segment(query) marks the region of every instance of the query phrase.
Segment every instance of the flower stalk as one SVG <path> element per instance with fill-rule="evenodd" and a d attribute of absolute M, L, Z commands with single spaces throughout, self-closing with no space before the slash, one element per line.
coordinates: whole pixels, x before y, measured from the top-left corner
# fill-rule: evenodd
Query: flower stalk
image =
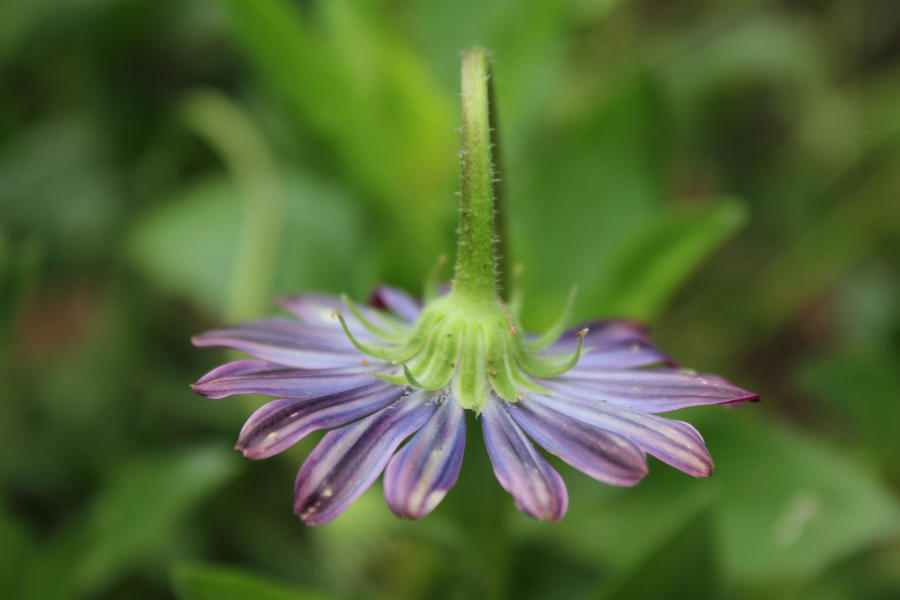
<path fill-rule="evenodd" d="M 467 51 L 463 57 L 461 74 L 462 140 L 460 155 L 461 165 L 461 192 L 458 249 L 453 290 L 453 295 L 465 302 L 493 302 L 496 295 L 496 282 L 497 274 L 495 248 L 494 202 L 494 170 L 492 155 L 489 80 L 491 76 L 489 54 L 485 48 L 476 47 Z"/>

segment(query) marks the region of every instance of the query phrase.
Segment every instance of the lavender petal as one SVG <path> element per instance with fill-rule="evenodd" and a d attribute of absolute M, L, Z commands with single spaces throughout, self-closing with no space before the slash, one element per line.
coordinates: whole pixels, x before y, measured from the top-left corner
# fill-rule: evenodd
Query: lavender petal
<path fill-rule="evenodd" d="M 272 318 L 242 324 L 203 333 L 192 338 L 194 345 L 203 347 L 210 346 L 233 348 L 261 359 L 299 368 L 324 368 L 359 363 L 364 357 L 350 342 L 336 321 L 337 328 L 305 324 L 292 319 Z"/>
<path fill-rule="evenodd" d="M 557 395 L 535 395 L 528 397 L 529 404 L 538 404 L 565 414 L 591 426 L 609 431 L 627 438 L 642 450 L 666 463 L 695 477 L 707 477 L 712 474 L 713 466 L 711 457 L 700 434 L 688 423 L 631 410 L 613 405 Z"/>
<path fill-rule="evenodd" d="M 620 368 L 643 367 L 657 364 L 676 365 L 675 361 L 647 342 L 628 342 L 620 341 L 601 345 L 585 343 L 584 347 L 590 349 L 582 355 L 574 369 L 577 373 L 583 369 L 600 368 Z"/>
<path fill-rule="evenodd" d="M 482 415 L 482 425 L 484 441 L 496 476 L 502 487 L 513 496 L 517 507 L 520 511 L 536 519 L 554 522 L 562 518 L 567 510 L 568 498 L 566 487 L 560 475 L 545 461 L 502 405 L 502 400 L 489 396 L 484 405 Z"/>
<path fill-rule="evenodd" d="M 199 379 L 192 387 L 195 392 L 210 398 L 222 398 L 230 395 L 256 393 L 294 399 L 309 399 L 345 391 L 379 381 L 371 373 L 379 370 L 373 365 L 322 369 L 299 369 L 287 368 L 282 365 L 260 360 L 240 360 L 228 363 L 214 369 Z"/>
<path fill-rule="evenodd" d="M 445 400 L 429 421 L 390 461 L 384 474 L 384 493 L 388 504 L 393 512 L 399 516 L 414 519 L 422 518 L 433 510 L 456 483 L 462 462 L 466 437 L 464 409 L 453 398 Z"/>
<path fill-rule="evenodd" d="M 294 509 L 304 523 L 311 525 L 324 524 L 336 518 L 377 479 L 402 441 L 425 425 L 438 406 L 432 401 L 433 394 L 418 389 L 380 411 L 361 420 L 332 431 L 325 435 L 300 468 L 296 479 Z"/>
<path fill-rule="evenodd" d="M 422 304 L 404 291 L 394 288 L 386 286 L 378 286 L 373 291 L 370 300 L 370 304 L 377 308 L 384 308 L 394 313 L 403 319 L 411 323 L 416 321 L 422 309 Z"/>
<path fill-rule="evenodd" d="M 593 322 L 566 332 L 543 353 L 548 356 L 557 356 L 574 352 L 577 345 L 578 332 L 587 327 L 590 331 L 584 338 L 583 347 L 590 350 L 584 353 L 573 370 L 588 368 L 624 368 L 646 366 L 658 364 L 676 365 L 675 361 L 655 347 L 648 335 L 647 329 L 639 323 L 625 320 L 605 320 Z"/>
<path fill-rule="evenodd" d="M 542 381 L 542 385 L 559 393 L 616 405 L 648 413 L 660 413 L 692 406 L 719 404 L 732 404 L 760 399 L 758 395 L 732 385 L 720 377 L 671 368 L 641 369 L 583 369 L 571 370 L 558 378 Z"/>
<path fill-rule="evenodd" d="M 334 318 L 334 312 L 340 312 L 354 336 L 361 340 L 376 339 L 349 310 L 340 298 L 321 294 L 307 293 L 281 298 L 275 301 L 278 305 L 299 317 L 307 324 L 320 326 L 344 334 L 338 320 Z M 383 312 L 367 306 L 356 306 L 364 317 L 373 323 L 387 329 L 397 325 L 396 321 L 387 321 Z"/>
<path fill-rule="evenodd" d="M 283 451 L 314 431 L 342 426 L 382 409 L 396 400 L 409 390 L 386 382 L 380 381 L 357 388 L 308 400 L 280 399 L 267 403 L 254 412 L 242 427 L 236 447 L 247 458 L 256 460 L 270 457 Z"/>
<path fill-rule="evenodd" d="M 604 429 L 596 427 L 552 409 L 541 403 L 524 400 L 519 402 L 507 404 L 507 409 L 519 426 L 538 444 L 551 453 L 558 456 L 572 466 L 599 481 L 615 486 L 633 486 L 640 482 L 647 473 L 647 466 L 644 454 L 635 444 L 623 437 Z"/>

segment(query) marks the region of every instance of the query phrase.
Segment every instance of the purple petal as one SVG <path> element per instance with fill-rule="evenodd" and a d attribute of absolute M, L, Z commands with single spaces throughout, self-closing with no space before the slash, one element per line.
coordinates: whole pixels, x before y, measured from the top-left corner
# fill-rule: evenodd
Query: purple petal
<path fill-rule="evenodd" d="M 579 371 L 586 368 L 618 368 L 641 367 L 657 364 L 676 365 L 675 361 L 647 342 L 631 342 L 619 341 L 602 345 L 585 342 L 584 347 L 590 350 L 582 355 L 573 371 Z"/>
<path fill-rule="evenodd" d="M 575 398 L 563 398 L 557 395 L 536 395 L 528 397 L 529 404 L 539 404 L 570 416 L 591 426 L 618 434 L 628 439 L 641 449 L 674 467 L 696 477 L 707 477 L 712 473 L 713 465 L 712 460 L 702 438 L 695 428 L 684 422 L 643 413 L 612 405 Z"/>
<path fill-rule="evenodd" d="M 386 382 L 379 381 L 362 387 L 309 400 L 281 399 L 267 403 L 254 412 L 242 428 L 236 448 L 242 452 L 245 457 L 256 460 L 270 457 L 285 450 L 313 431 L 338 427 L 382 409 L 409 390 Z"/>
<path fill-rule="evenodd" d="M 606 402 L 648 413 L 659 413 L 692 406 L 718 404 L 729 404 L 758 400 L 759 396 L 730 384 L 724 379 L 711 375 L 699 375 L 691 371 L 667 368 L 647 369 L 582 369 L 573 369 L 558 378 L 542 380 L 541 384 L 562 394 Z"/>
<path fill-rule="evenodd" d="M 349 310 L 345 304 L 340 298 L 321 294 L 306 293 L 277 299 L 276 304 L 296 315 L 307 324 L 320 326 L 343 334 L 339 321 L 333 317 L 335 312 L 340 312 L 352 333 L 359 339 L 375 339 Z M 362 315 L 375 324 L 387 328 L 398 325 L 397 321 L 386 321 L 384 313 L 373 308 L 362 306 L 356 306 Z"/>
<path fill-rule="evenodd" d="M 365 357 L 352 344 L 337 324 L 337 329 L 305 324 L 292 319 L 272 318 L 206 332 L 191 339 L 196 346 L 213 346 L 233 348 L 250 354 L 258 358 L 294 367 L 307 368 L 321 368 L 357 364 Z"/>
<path fill-rule="evenodd" d="M 402 290 L 386 286 L 379 286 L 374 289 L 370 298 L 370 304 L 375 307 L 389 310 L 396 314 L 408 322 L 415 322 L 417 319 L 422 309 L 422 304 Z"/>
<path fill-rule="evenodd" d="M 422 518 L 433 510 L 457 481 L 463 457 L 465 442 L 465 412 L 455 399 L 450 398 L 445 400 L 425 426 L 391 460 L 386 469 L 384 479 L 384 493 L 389 506 L 398 516 L 414 519 Z"/>
<path fill-rule="evenodd" d="M 569 345 L 574 349 L 578 333 L 587 326 L 589 333 L 585 340 L 591 339 L 593 343 L 606 343 L 625 340 L 649 340 L 647 327 L 642 323 L 625 319 L 606 319 L 591 322 L 575 328 L 570 329 L 563 333 L 554 345 L 560 344 Z"/>
<path fill-rule="evenodd" d="M 645 366 L 662 363 L 676 366 L 675 360 L 660 351 L 651 341 L 644 326 L 636 322 L 624 320 L 605 320 L 590 323 L 585 326 L 590 330 L 583 340 L 583 347 L 590 350 L 582 355 L 574 370 L 602 367 L 611 368 L 623 368 Z M 573 352 L 577 345 L 577 334 L 584 326 L 567 331 L 553 344 L 544 353 L 549 356 L 556 356 Z"/>
<path fill-rule="evenodd" d="M 502 487 L 514 497 L 517 508 L 522 512 L 536 519 L 554 522 L 562 518 L 567 509 L 568 497 L 564 482 L 557 472 L 545 461 L 502 405 L 497 398 L 489 397 L 484 404 L 482 415 L 482 425 L 484 441 L 496 476 Z"/>
<path fill-rule="evenodd" d="M 516 403 L 509 403 L 505 406 L 513 418 L 534 441 L 552 454 L 556 455 L 575 468 L 604 483 L 620 486 L 633 486 L 640 482 L 647 473 L 647 466 L 644 454 L 637 446 L 624 437 L 596 427 L 552 409 L 541 403 L 523 400 Z"/>
<path fill-rule="evenodd" d="M 230 395 L 256 393 L 295 399 L 308 399 L 345 391 L 378 381 L 371 373 L 377 369 L 371 365 L 312 370 L 287 368 L 279 364 L 258 360 L 240 360 L 225 364 L 211 371 L 199 379 L 192 387 L 195 392 L 210 398 L 222 398 Z M 383 369 L 384 365 L 377 365 Z"/>
<path fill-rule="evenodd" d="M 422 427 L 438 407 L 432 400 L 433 394 L 418 390 L 362 420 L 332 431 L 325 435 L 300 468 L 295 485 L 295 511 L 303 522 L 309 525 L 324 524 L 336 518 L 377 479 L 402 441 Z"/>

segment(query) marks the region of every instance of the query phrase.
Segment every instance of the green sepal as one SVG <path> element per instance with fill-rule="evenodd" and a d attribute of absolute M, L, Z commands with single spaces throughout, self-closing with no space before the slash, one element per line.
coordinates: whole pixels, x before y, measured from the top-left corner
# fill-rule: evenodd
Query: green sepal
<path fill-rule="evenodd" d="M 436 348 L 428 355 L 424 355 L 422 359 L 427 359 L 427 363 L 419 379 L 423 383 L 423 387 L 428 390 L 436 390 L 446 385 L 452 376 L 455 369 L 460 347 L 461 327 L 451 327 L 447 326 L 438 332 Z"/>
<path fill-rule="evenodd" d="M 366 318 L 346 294 L 341 294 L 341 299 L 356 319 L 370 332 L 386 341 L 394 343 L 402 342 L 405 338 L 404 332 L 397 330 L 393 332 L 386 331 Z"/>
<path fill-rule="evenodd" d="M 543 394 L 547 394 L 551 391 L 539 385 L 533 381 L 519 368 L 513 368 L 511 371 L 513 380 L 517 387 L 530 391 Z M 515 399 L 521 399 L 519 393 Z"/>
<path fill-rule="evenodd" d="M 404 344 L 391 347 L 387 346 L 381 346 L 363 343 L 356 339 L 349 329 L 344 318 L 338 311 L 333 314 L 338 318 L 345 333 L 350 341 L 360 352 L 381 360 L 398 362 L 408 360 L 417 353 L 425 339 L 420 330 L 424 328 L 427 332 L 427 324 L 421 323 L 417 326 L 408 340 Z"/>
<path fill-rule="evenodd" d="M 524 342 L 525 346 L 531 351 L 536 352 L 545 349 L 554 343 L 564 331 L 570 319 L 574 300 L 578 289 L 578 285 L 573 285 L 571 289 L 564 308 L 555 322 L 551 327 L 538 337 L 533 340 Z"/>
<path fill-rule="evenodd" d="M 452 388 L 453 394 L 462 407 L 480 412 L 487 393 L 485 362 L 486 349 L 482 327 L 476 323 L 464 324 L 462 333 L 463 341 L 459 358 L 459 363 L 452 381 Z"/>
<path fill-rule="evenodd" d="M 393 384 L 400 386 L 406 386 L 410 383 L 405 375 L 390 375 L 379 373 L 368 373 L 375 377 Z"/>
<path fill-rule="evenodd" d="M 511 372 L 518 366 L 509 362 L 512 343 L 503 339 L 506 333 L 493 332 L 487 338 L 487 363 L 486 368 L 489 379 L 494 390 L 498 395 L 507 400 L 513 402 L 517 400 L 519 392 L 514 383 Z"/>
<path fill-rule="evenodd" d="M 587 329 L 583 329 L 578 334 L 577 350 L 564 359 L 546 359 L 538 357 L 528 351 L 524 344 L 520 342 L 515 345 L 517 361 L 526 372 L 537 377 L 547 378 L 557 376 L 562 374 L 574 367 L 581 355 L 583 338 L 588 331 Z"/>

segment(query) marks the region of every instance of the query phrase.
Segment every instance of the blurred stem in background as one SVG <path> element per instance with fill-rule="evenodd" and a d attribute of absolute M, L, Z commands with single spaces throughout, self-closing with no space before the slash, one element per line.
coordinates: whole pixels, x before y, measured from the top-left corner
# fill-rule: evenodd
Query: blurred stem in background
<path fill-rule="evenodd" d="M 182 110 L 186 123 L 219 153 L 238 185 L 242 206 L 241 230 L 229 301 L 224 320 L 230 321 L 254 318 L 264 312 L 271 292 L 281 246 L 285 204 L 284 191 L 279 180 L 279 175 L 266 143 L 243 110 L 224 95 L 215 91 L 195 91 L 185 98 Z"/>

